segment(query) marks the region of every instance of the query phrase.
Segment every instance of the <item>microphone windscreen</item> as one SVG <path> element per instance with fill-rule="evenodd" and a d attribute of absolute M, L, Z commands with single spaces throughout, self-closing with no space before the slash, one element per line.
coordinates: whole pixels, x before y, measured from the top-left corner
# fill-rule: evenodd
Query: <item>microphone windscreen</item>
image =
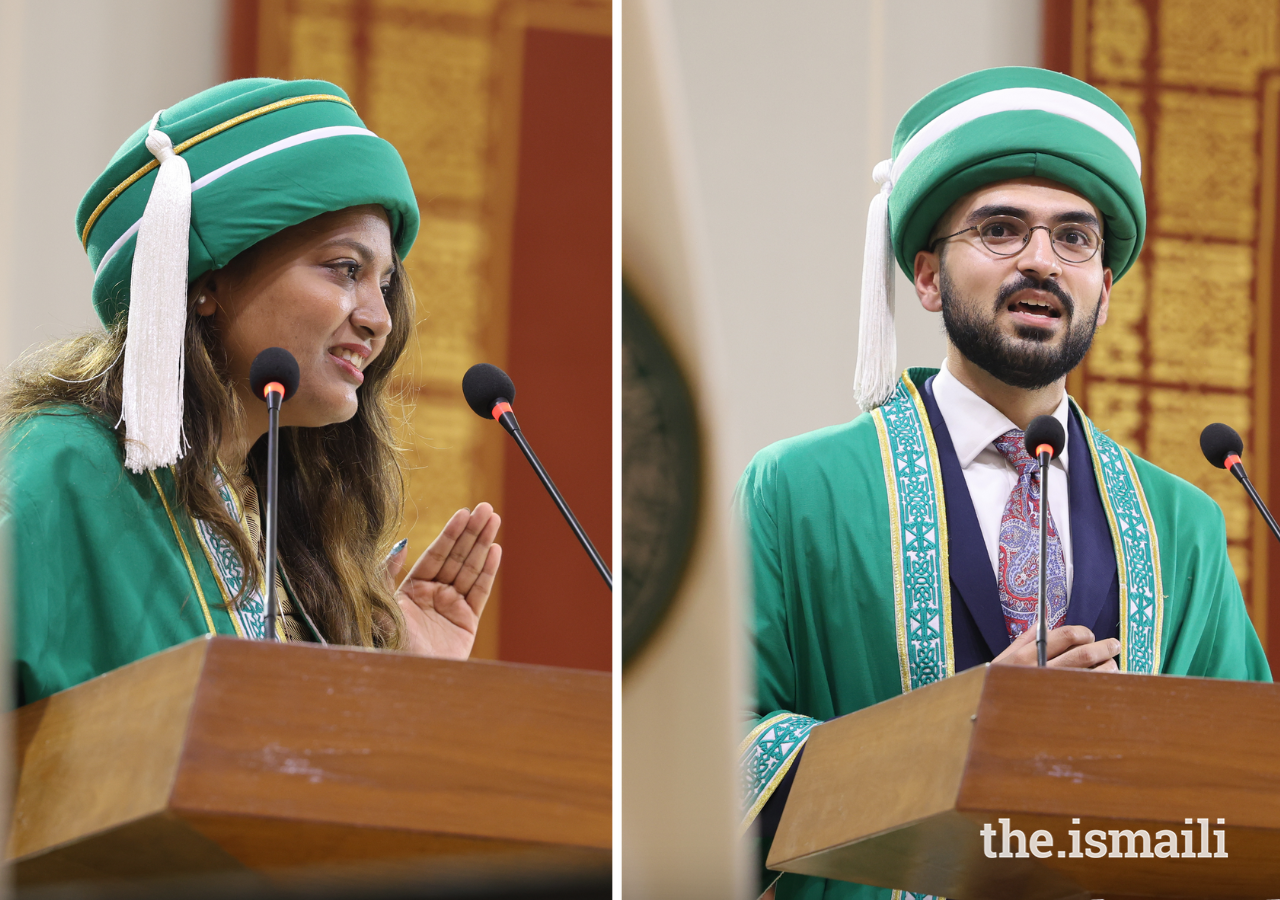
<path fill-rule="evenodd" d="M 1226 457 L 1231 454 L 1242 455 L 1243 451 L 1243 443 L 1238 433 L 1228 425 L 1221 423 L 1213 423 L 1204 428 L 1200 437 L 1200 446 L 1207 460 L 1213 465 L 1220 468 L 1225 468 Z"/>
<path fill-rule="evenodd" d="M 1041 415 L 1032 420 L 1025 433 L 1025 446 L 1028 453 L 1033 457 L 1037 456 L 1036 448 L 1047 443 L 1052 449 L 1052 454 L 1055 458 L 1060 456 L 1065 444 L 1065 433 L 1061 424 L 1055 417 L 1048 415 Z"/>
<path fill-rule="evenodd" d="M 250 382 L 253 393 L 259 399 L 264 399 L 264 389 L 270 382 L 277 382 L 285 388 L 284 400 L 289 399 L 296 391 L 300 382 L 300 370 L 295 357 L 288 351 L 279 347 L 273 347 L 262 351 L 255 357 L 250 370 Z"/>
<path fill-rule="evenodd" d="M 489 363 L 481 363 L 472 366 L 464 375 L 462 382 L 463 393 L 470 408 L 483 418 L 491 418 L 493 406 L 499 399 L 514 403 L 515 395 L 515 387 L 509 376 L 499 368 Z"/>

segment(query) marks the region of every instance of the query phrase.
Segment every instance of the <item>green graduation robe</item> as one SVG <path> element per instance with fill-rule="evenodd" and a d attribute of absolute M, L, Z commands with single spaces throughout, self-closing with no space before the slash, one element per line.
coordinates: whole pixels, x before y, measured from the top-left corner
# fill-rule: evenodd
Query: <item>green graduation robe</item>
<path fill-rule="evenodd" d="M 954 672 L 945 508 L 937 451 L 919 391 L 934 369 L 911 369 L 887 405 L 848 422 L 777 443 L 756 455 L 739 482 L 737 501 L 749 539 L 754 598 L 752 622 L 756 671 L 756 703 L 741 750 L 745 831 L 789 769 L 814 724 L 867 707 Z M 1196 487 L 1119 448 L 1081 415 L 1117 555 L 1121 586 L 1121 669 L 1132 671 L 1269 681 L 1272 677 L 1227 555 L 1224 518 L 1216 503 Z M 777 884 L 777 898 L 901 899 L 901 891 L 785 874 Z"/>
<path fill-rule="evenodd" d="M 19 423 L 4 438 L 0 524 L 8 531 L 19 703 L 28 703 L 187 640 L 209 634 L 238 635 L 223 592 L 190 515 L 178 505 L 171 470 L 138 475 L 126 470 L 114 434 L 103 422 L 77 407 L 64 407 L 38 413 Z"/>

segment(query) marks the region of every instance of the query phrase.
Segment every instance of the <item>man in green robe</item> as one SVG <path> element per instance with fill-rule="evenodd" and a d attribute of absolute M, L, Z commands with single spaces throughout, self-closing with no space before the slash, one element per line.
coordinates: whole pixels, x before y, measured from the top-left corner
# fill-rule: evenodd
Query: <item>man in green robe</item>
<path fill-rule="evenodd" d="M 766 856 L 810 728 L 982 663 L 1034 664 L 1041 474 L 1023 446 L 1023 430 L 1038 415 L 1055 416 L 1068 439 L 1049 469 L 1047 583 L 1050 666 L 1270 681 L 1270 671 L 1228 558 L 1223 513 L 1204 492 L 1126 451 L 1100 431 L 1065 394 L 1065 380 L 1106 318 L 1112 284 L 1131 267 L 1141 249 L 1146 222 L 1138 148 L 1127 116 L 1101 92 L 1068 76 L 1037 69 L 1005 68 L 973 73 L 935 90 L 906 113 L 895 134 L 892 158 L 875 169 L 882 188 L 869 213 L 856 389 L 864 413 L 855 420 L 778 443 L 757 454 L 740 482 L 738 498 L 751 551 L 757 703 L 741 748 L 745 831 L 756 824 Z M 927 310 L 943 313 L 949 349 L 943 368 L 895 371 L 890 293 L 895 257 Z M 775 885 L 777 897 L 902 898 L 902 891 L 784 874 Z"/>

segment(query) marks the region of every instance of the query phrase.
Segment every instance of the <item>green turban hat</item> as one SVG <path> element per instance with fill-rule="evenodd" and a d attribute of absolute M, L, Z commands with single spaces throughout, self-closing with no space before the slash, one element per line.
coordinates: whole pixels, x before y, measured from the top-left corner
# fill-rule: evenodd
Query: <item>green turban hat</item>
<path fill-rule="evenodd" d="M 123 420 L 127 426 L 126 463 L 136 472 L 171 464 L 181 456 L 182 346 L 189 283 L 204 273 L 224 266 L 242 251 L 287 228 L 327 212 L 365 204 L 381 205 L 388 213 L 394 246 L 403 259 L 419 231 L 419 212 L 408 173 L 395 147 L 366 128 L 342 89 L 325 81 L 257 78 L 222 83 L 161 111 L 124 143 L 80 202 L 75 227 L 94 269 L 93 303 L 101 321 L 109 326 L 128 313 Z"/>
<path fill-rule="evenodd" d="M 1141 178 L 1141 160 L 1132 124 L 1117 104 L 1096 88 L 1064 74 L 1036 68 L 1002 67 L 971 73 L 935 89 L 906 112 L 895 132 L 891 159 L 877 164 L 872 178 L 882 186 L 869 211 L 864 262 L 855 394 L 864 411 L 885 403 L 896 385 L 896 346 L 893 328 L 893 260 L 912 279 L 916 254 L 926 248 L 933 228 L 950 206 L 963 196 L 986 185 L 1011 179 L 1038 177 L 1058 182 L 1094 203 L 1104 220 L 1104 261 L 1118 281 L 1136 261 L 1145 237 L 1146 213 Z"/>

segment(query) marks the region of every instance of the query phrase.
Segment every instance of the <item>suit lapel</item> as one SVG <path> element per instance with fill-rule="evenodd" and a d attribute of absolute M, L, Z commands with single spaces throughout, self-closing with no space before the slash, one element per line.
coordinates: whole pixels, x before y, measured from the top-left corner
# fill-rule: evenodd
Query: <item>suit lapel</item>
<path fill-rule="evenodd" d="M 992 659 L 1009 646 L 1009 641 L 998 592 L 998 586 L 961 466 L 945 423 L 932 392 L 932 376 L 926 382 L 922 394 L 938 453 L 943 483 L 948 532 L 950 576 L 954 592 L 959 594 L 968 615 L 962 615 L 953 602 L 953 641 L 957 672 Z"/>
<path fill-rule="evenodd" d="M 1100 496 L 1089 447 L 1076 411 L 1072 405 L 1068 426 L 1068 450 L 1069 456 L 1068 485 L 1073 563 L 1073 580 L 1066 623 L 1083 625 L 1091 629 L 1097 638 L 1118 637 L 1119 619 L 1118 570 L 1110 530 Z"/>

